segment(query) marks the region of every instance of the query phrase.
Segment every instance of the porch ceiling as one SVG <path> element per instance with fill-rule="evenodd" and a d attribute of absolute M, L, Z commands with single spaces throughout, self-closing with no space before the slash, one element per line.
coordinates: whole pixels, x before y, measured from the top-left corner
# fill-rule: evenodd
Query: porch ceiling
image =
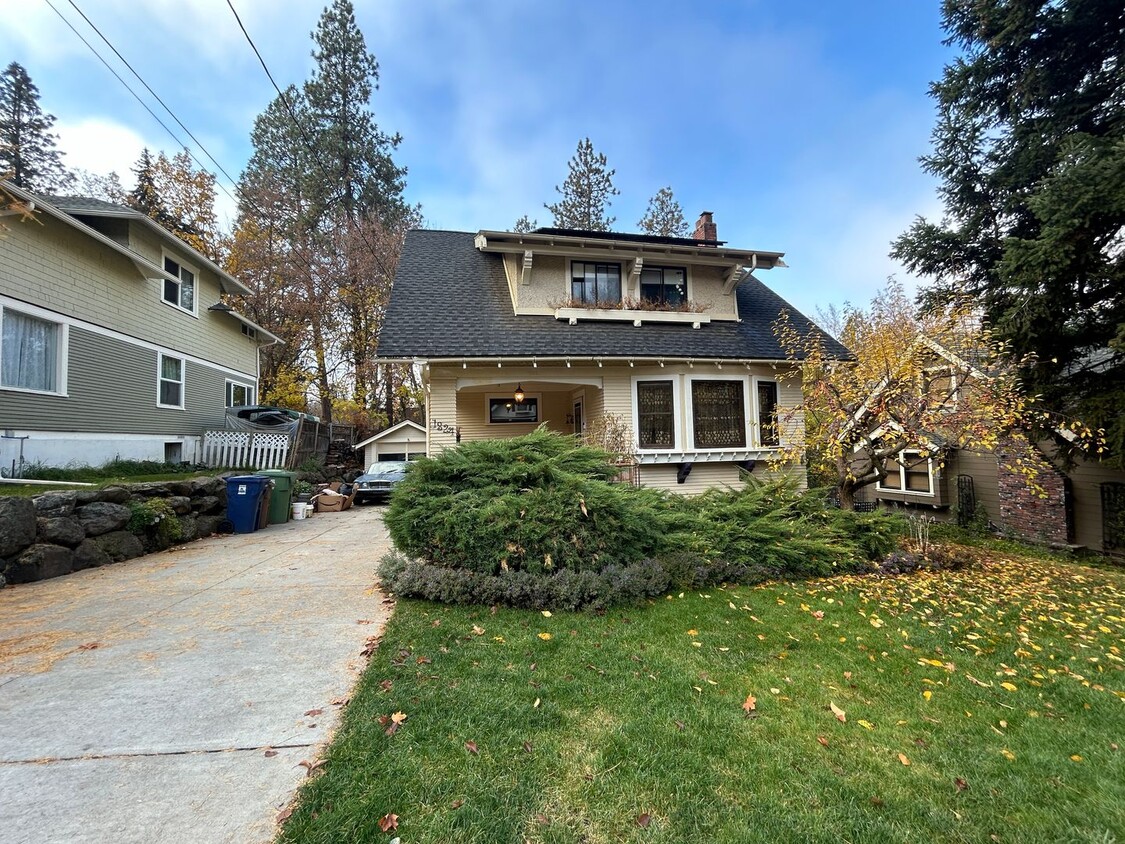
<path fill-rule="evenodd" d="M 559 386 L 587 386 L 603 389 L 603 378 L 599 376 L 585 376 L 574 374 L 546 375 L 537 371 L 533 378 L 512 377 L 511 374 L 475 377 L 466 377 L 458 378 L 456 388 L 458 392 L 478 388 L 496 389 L 501 388 L 514 390 L 517 384 L 522 385 L 525 391 L 540 391 Z"/>

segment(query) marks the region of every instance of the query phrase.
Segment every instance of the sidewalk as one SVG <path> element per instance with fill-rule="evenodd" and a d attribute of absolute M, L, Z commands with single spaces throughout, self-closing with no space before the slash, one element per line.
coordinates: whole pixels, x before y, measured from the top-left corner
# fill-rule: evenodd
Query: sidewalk
<path fill-rule="evenodd" d="M 391 608 L 373 586 L 376 561 L 390 547 L 378 508 L 364 507 L 270 527 L 254 534 L 210 538 L 181 548 L 59 578 L 0 590 L 0 840 L 13 843 L 82 842 L 268 842 L 273 838 L 275 819 L 306 775 L 301 760 L 315 760 L 365 662 L 360 653 L 367 638 L 379 634 Z"/>

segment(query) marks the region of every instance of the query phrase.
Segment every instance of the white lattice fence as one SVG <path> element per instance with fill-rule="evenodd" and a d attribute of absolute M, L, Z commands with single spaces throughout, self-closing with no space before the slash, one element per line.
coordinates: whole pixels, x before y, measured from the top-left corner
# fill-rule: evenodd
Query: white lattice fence
<path fill-rule="evenodd" d="M 290 447 L 290 440 L 288 434 L 267 433 L 221 430 L 205 431 L 203 441 L 203 462 L 210 467 L 246 468 L 259 470 L 285 467 Z"/>

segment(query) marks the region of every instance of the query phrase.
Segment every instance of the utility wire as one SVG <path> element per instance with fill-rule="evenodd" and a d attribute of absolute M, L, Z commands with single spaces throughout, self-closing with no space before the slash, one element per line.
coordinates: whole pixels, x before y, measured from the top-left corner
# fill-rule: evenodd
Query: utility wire
<path fill-rule="evenodd" d="M 90 43 L 56 7 L 50 0 L 45 0 L 46 3 L 67 26 L 79 38 L 113 75 L 129 92 L 156 121 L 176 142 L 179 147 L 186 149 L 191 157 L 202 170 L 206 171 L 207 167 L 191 150 L 167 125 L 144 101 L 137 93 Z M 237 203 L 238 199 L 227 189 L 225 185 L 216 181 L 217 186 L 233 201 Z M 183 126 L 183 124 L 176 117 L 176 122 Z M 161 104 L 167 109 L 168 108 L 161 100 Z M 148 88 L 147 83 L 144 87 Z M 137 71 L 133 71 L 135 75 Z M 171 115 L 175 118 L 175 114 Z M 78 11 L 81 15 L 81 10 Z M 99 36 L 102 33 L 98 32 Z M 118 51 L 114 50 L 115 54 Z M 210 157 L 209 152 L 207 157 Z M 169 109 L 170 115 L 172 113 Z M 101 37 L 105 40 L 104 36 Z M 230 178 L 228 174 L 228 179 Z"/>
<path fill-rule="evenodd" d="M 78 6 L 74 0 L 67 0 L 73 8 L 113 52 L 118 58 L 141 83 L 146 89 L 194 142 L 198 147 L 227 179 L 233 185 L 238 184 L 236 180 L 231 176 L 173 111 L 132 66 L 128 61 Z"/>

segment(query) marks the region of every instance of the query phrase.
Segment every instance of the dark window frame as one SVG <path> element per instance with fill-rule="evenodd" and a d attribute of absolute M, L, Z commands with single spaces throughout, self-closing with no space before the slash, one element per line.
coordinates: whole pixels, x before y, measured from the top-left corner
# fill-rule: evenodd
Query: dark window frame
<path fill-rule="evenodd" d="M 755 410 L 757 417 L 759 446 L 764 447 L 780 447 L 780 427 L 778 417 L 779 391 L 778 381 L 772 379 L 760 378 L 755 380 Z M 772 401 L 767 407 L 763 407 L 763 398 L 762 393 L 763 387 L 772 389 Z"/>
<path fill-rule="evenodd" d="M 676 307 L 689 301 L 688 284 L 688 270 L 686 266 L 662 265 L 646 266 L 642 268 L 640 275 L 640 300 L 668 307 Z M 667 288 L 679 286 L 669 282 L 665 273 L 669 272 L 681 272 L 683 280 L 682 285 L 682 295 L 678 301 L 668 302 Z M 645 275 L 654 272 L 661 272 L 661 281 L 655 284 L 651 282 L 646 284 Z M 646 296 L 646 288 L 659 287 L 659 295 L 655 297 Z"/>
<path fill-rule="evenodd" d="M 636 400 L 638 448 L 642 450 L 677 450 L 676 411 L 676 391 L 673 379 L 654 379 L 637 379 L 635 383 Z M 642 389 L 654 387 L 667 390 L 667 410 L 647 411 L 643 408 Z M 667 419 L 666 431 L 670 434 L 671 443 L 656 442 L 655 438 L 646 438 L 646 432 L 658 434 L 652 424 L 661 419 Z"/>
<path fill-rule="evenodd" d="M 603 305 L 612 305 L 619 306 L 622 302 L 622 265 L 616 262 L 590 261 L 572 260 L 570 266 L 570 288 L 571 300 L 578 306 L 585 305 L 595 307 Z M 591 276 L 588 269 L 593 266 L 593 287 L 592 298 L 589 288 Z M 603 272 L 607 289 L 603 298 L 601 289 L 603 282 Z M 616 273 L 616 298 L 613 297 L 613 277 Z M 582 276 L 577 275 L 577 268 L 582 268 Z"/>
<path fill-rule="evenodd" d="M 689 391 L 691 406 L 690 418 L 693 448 L 698 451 L 723 451 L 744 450 L 748 449 L 747 426 L 747 397 L 748 384 L 746 378 L 697 378 L 689 378 Z M 738 385 L 737 400 L 725 409 L 716 406 L 708 407 L 708 402 L 713 402 L 718 396 L 701 396 L 697 391 L 715 387 L 720 384 Z M 724 428 L 719 427 L 725 416 L 731 424 Z"/>

